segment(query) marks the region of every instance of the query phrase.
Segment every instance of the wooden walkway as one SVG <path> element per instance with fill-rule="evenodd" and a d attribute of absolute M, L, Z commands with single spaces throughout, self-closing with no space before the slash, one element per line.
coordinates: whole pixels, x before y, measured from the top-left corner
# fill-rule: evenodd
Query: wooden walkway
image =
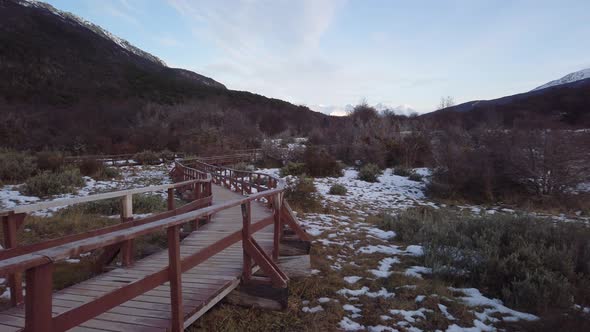
<path fill-rule="evenodd" d="M 182 296 L 184 312 L 184 327 L 187 327 L 239 285 L 242 274 L 243 258 L 242 242 L 240 241 L 220 252 L 194 268 L 182 274 Z M 165 331 L 171 327 L 171 308 L 170 287 L 168 282 L 89 320 L 74 328 L 70 331 Z M 167 249 L 136 262 L 130 267 L 116 269 L 54 293 L 52 310 L 54 316 L 80 306 L 168 266 L 169 262 Z M 216 213 L 211 221 L 190 234 L 181 242 L 180 253 L 183 258 L 202 250 L 226 236 L 242 229 L 242 214 L 239 205 Z M 23 304 L 0 313 L 0 332 L 19 331 L 25 327 L 25 309 Z M 253 234 L 254 239 L 258 242 L 261 248 L 270 255 L 273 247 L 273 233 L 274 227 L 272 224 Z M 213 185 L 213 204 L 243 198 L 243 196 L 217 185 Z M 272 211 L 260 202 L 251 202 L 251 217 L 253 223 L 272 216 Z"/>

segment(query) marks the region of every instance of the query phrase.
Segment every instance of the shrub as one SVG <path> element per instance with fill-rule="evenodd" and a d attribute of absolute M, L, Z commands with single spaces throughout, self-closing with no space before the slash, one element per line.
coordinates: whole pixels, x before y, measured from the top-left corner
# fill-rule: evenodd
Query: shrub
<path fill-rule="evenodd" d="M 114 167 L 105 167 L 104 169 L 103 167 L 102 174 L 97 178 L 100 179 L 110 179 L 117 178 L 121 176 L 119 169 L 118 169 Z"/>
<path fill-rule="evenodd" d="M 99 160 L 95 159 L 83 159 L 78 166 L 82 175 L 87 176 L 93 177 L 95 176 L 102 171 L 105 167 L 103 162 Z"/>
<path fill-rule="evenodd" d="M 515 216 L 495 215 L 484 217 L 465 216 L 447 211 L 440 211 L 429 208 L 409 209 L 397 216 L 384 215 L 381 219 L 381 226 L 386 229 L 395 230 L 399 240 L 423 243 L 425 264 L 433 269 L 434 276 L 470 281 L 475 287 L 486 289 L 494 296 L 500 298 L 510 306 L 541 312 L 555 308 L 569 308 L 575 303 L 590 303 L 590 293 L 586 290 L 590 282 L 590 229 L 582 225 L 570 223 L 555 224 L 549 221 L 526 216 Z"/>
<path fill-rule="evenodd" d="M 306 148 L 302 158 L 306 168 L 306 174 L 315 177 L 338 177 L 342 176 L 342 168 L 339 162 L 331 155 L 327 152 L 325 150 L 310 146 Z"/>
<path fill-rule="evenodd" d="M 34 158 L 27 153 L 8 150 L 0 150 L 0 180 L 8 182 L 19 182 L 25 180 L 37 172 L 37 166 Z"/>
<path fill-rule="evenodd" d="M 312 178 L 311 178 L 304 175 L 297 178 L 296 182 L 286 190 L 286 198 L 292 208 L 298 211 L 305 212 L 315 212 L 321 209 L 322 206 L 320 201 Z"/>
<path fill-rule="evenodd" d="M 161 162 L 160 157 L 160 155 L 154 152 L 149 150 L 147 150 L 137 153 L 132 158 L 136 161 L 141 165 L 155 165 L 160 163 Z"/>
<path fill-rule="evenodd" d="M 96 180 L 107 180 L 119 177 L 120 173 L 118 169 L 114 167 L 107 167 L 102 161 L 95 159 L 85 159 L 78 166 L 82 175 L 91 177 Z"/>
<path fill-rule="evenodd" d="M 59 152 L 51 151 L 43 151 L 36 154 L 36 159 L 37 165 L 39 169 L 45 171 L 45 170 L 53 172 L 57 172 L 63 169 L 65 162 L 63 153 Z"/>
<path fill-rule="evenodd" d="M 78 169 L 67 169 L 63 171 L 56 173 L 45 171 L 31 178 L 27 179 L 21 190 L 23 194 L 27 195 L 43 197 L 60 194 L 71 193 L 75 193 L 77 188 L 83 186 L 85 183 L 83 178 L 82 178 Z"/>
<path fill-rule="evenodd" d="M 396 175 L 405 177 L 409 177 L 412 173 L 412 172 L 410 169 L 402 167 L 396 167 L 395 169 L 394 167 L 393 174 Z"/>
<path fill-rule="evenodd" d="M 421 182 L 423 180 L 423 176 L 418 173 L 414 171 L 409 175 L 408 179 L 412 181 Z"/>
<path fill-rule="evenodd" d="M 176 155 L 175 153 L 167 149 L 160 152 L 160 157 L 162 160 L 171 161 L 175 159 Z"/>
<path fill-rule="evenodd" d="M 381 169 L 376 165 L 371 163 L 364 165 L 359 171 L 358 175 L 358 179 L 368 182 L 378 182 L 378 178 L 382 173 Z"/>
<path fill-rule="evenodd" d="M 345 195 L 347 194 L 347 190 L 345 186 L 339 184 L 335 184 L 330 187 L 329 194 L 334 195 Z"/>
<path fill-rule="evenodd" d="M 291 175 L 294 176 L 299 176 L 305 173 L 306 173 L 306 165 L 303 163 L 288 162 L 285 166 L 280 169 L 280 176 L 283 177 Z"/>

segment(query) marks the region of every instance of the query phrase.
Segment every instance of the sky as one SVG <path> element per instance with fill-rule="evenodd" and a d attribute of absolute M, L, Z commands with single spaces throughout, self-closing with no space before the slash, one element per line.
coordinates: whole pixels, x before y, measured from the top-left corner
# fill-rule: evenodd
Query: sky
<path fill-rule="evenodd" d="M 210 77 L 235 90 L 244 90 L 287 101 L 327 113 L 342 112 L 345 106 L 365 100 L 369 103 L 393 106 L 404 105 L 421 113 L 435 110 L 442 96 L 452 96 L 457 103 L 480 99 L 490 99 L 527 91 L 571 72 L 590 67 L 590 1 L 500 0 L 418 0 L 412 1 L 382 0 L 210 0 L 48 0 L 53 6 L 85 18 L 163 60 L 171 67 L 185 68 Z"/>

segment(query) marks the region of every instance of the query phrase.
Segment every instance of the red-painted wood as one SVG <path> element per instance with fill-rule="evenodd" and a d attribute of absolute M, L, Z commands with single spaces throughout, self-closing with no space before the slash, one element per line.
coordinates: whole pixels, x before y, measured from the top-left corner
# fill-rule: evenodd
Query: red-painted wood
<path fill-rule="evenodd" d="M 53 264 L 49 263 L 32 268 L 26 272 L 27 294 L 25 300 L 25 327 L 24 331 L 29 332 L 38 332 L 45 331 L 50 332 L 54 331 L 52 319 L 52 300 L 53 278 Z"/>
<path fill-rule="evenodd" d="M 251 220 L 251 208 L 250 201 L 246 203 L 242 204 L 241 208 L 243 221 L 242 234 L 242 244 L 244 243 L 251 238 L 251 232 L 250 228 Z M 244 246 L 243 244 L 243 275 L 242 277 L 245 282 L 249 281 L 251 277 L 252 267 L 252 261 L 251 257 Z"/>
<path fill-rule="evenodd" d="M 183 331 L 184 320 L 182 292 L 182 276 L 180 250 L 180 226 L 176 226 L 168 228 L 167 235 L 168 241 L 169 265 L 168 269 L 169 273 L 168 277 L 170 281 L 171 313 L 171 332 L 179 332 Z"/>
<path fill-rule="evenodd" d="M 11 213 L 11 214 L 2 217 L 2 222 L 4 241 L 4 245 L 5 249 L 18 248 L 18 241 L 17 236 L 18 230 L 22 225 L 26 216 L 24 213 L 18 214 Z M 7 275 L 8 286 L 11 291 L 10 298 L 10 302 L 13 307 L 22 303 L 23 303 L 22 273 L 18 272 Z M 2 252 L 8 251 L 7 249 Z"/>

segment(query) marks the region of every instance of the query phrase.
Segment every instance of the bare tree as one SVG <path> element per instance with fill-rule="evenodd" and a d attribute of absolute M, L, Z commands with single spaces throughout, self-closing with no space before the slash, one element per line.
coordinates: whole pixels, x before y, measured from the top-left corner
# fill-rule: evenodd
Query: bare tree
<path fill-rule="evenodd" d="M 437 110 L 439 110 L 450 107 L 455 105 L 455 102 L 453 97 L 449 96 L 443 97 L 445 96 L 441 97 Z"/>
<path fill-rule="evenodd" d="M 587 146 L 588 134 L 562 130 L 529 131 L 517 133 L 513 141 L 515 146 L 512 157 L 513 174 L 517 181 L 524 184 L 538 195 L 551 195 L 563 192 L 574 188 L 580 183 L 586 181 L 590 178 L 590 155 Z"/>

